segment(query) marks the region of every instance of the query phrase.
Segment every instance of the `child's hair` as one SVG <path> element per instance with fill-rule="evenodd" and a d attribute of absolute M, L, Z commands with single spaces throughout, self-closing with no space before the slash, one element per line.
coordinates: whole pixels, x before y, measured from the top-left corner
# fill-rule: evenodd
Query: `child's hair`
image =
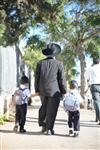
<path fill-rule="evenodd" d="M 93 58 L 93 64 L 98 64 L 100 62 L 100 58 Z"/>
<path fill-rule="evenodd" d="M 22 84 L 28 84 L 29 82 L 29 80 L 27 76 L 22 76 L 20 82 Z"/>
<path fill-rule="evenodd" d="M 70 83 L 70 89 L 78 89 L 78 84 L 76 80 L 71 80 Z"/>

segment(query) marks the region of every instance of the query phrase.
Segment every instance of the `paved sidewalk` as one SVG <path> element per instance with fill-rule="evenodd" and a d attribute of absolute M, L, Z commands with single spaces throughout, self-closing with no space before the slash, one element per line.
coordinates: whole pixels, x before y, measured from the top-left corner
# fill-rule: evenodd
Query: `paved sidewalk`
<path fill-rule="evenodd" d="M 49 136 L 41 134 L 41 129 L 38 125 L 38 110 L 40 106 L 40 102 L 39 101 L 35 101 L 37 102 L 32 106 L 29 106 L 28 109 L 27 119 L 26 126 L 25 125 L 27 132 L 23 134 L 18 133 L 14 133 L 13 130 L 14 122 L 8 122 L 4 124 L 6 125 L 0 126 L 0 150 L 33 150 L 38 149 L 43 150 L 65 150 L 63 149 L 70 150 L 99 150 L 100 148 L 100 127 L 95 121 L 94 123 L 95 117 L 94 111 L 88 110 L 81 110 L 81 129 L 79 138 L 69 137 L 68 134 L 67 117 L 67 113 L 65 113 L 62 107 L 62 102 L 59 108 L 58 114 L 57 116 L 56 123 L 54 127 L 55 133 L 55 135 Z"/>

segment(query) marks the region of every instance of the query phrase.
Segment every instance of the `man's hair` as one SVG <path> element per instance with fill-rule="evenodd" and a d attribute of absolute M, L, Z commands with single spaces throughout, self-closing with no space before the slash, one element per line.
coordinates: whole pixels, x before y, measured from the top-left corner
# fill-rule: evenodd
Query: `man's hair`
<path fill-rule="evenodd" d="M 73 89 L 78 89 L 78 84 L 76 80 L 71 80 L 70 83 L 70 88 Z"/>
<path fill-rule="evenodd" d="M 25 84 L 29 83 L 29 80 L 27 76 L 22 76 L 20 82 L 21 84 Z"/>

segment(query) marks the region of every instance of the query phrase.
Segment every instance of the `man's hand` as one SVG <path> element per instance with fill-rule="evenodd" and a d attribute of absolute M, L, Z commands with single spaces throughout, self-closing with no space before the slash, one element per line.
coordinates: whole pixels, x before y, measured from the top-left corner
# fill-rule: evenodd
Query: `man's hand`
<path fill-rule="evenodd" d="M 31 97 L 39 96 L 39 93 L 33 93 L 35 94 L 31 94 L 30 98 Z"/>

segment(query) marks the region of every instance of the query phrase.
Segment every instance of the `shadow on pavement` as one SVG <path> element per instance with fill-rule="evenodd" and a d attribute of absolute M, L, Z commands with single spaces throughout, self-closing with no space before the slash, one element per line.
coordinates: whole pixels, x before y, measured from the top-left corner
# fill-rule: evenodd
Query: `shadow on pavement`
<path fill-rule="evenodd" d="M 80 126 L 85 127 L 89 127 L 100 128 L 100 125 L 92 124 L 86 122 L 82 122 L 81 121 Z"/>
<path fill-rule="evenodd" d="M 66 135 L 64 134 L 59 134 L 55 133 L 54 136 L 66 137 L 70 137 L 67 133 Z"/>
<path fill-rule="evenodd" d="M 28 131 L 24 133 L 16 132 L 15 132 L 12 130 L 6 130 L 2 129 L 4 130 L 0 130 L 0 133 L 13 133 L 17 134 L 30 135 L 43 135 L 43 133 L 39 132 L 32 132 Z"/>
<path fill-rule="evenodd" d="M 0 133 L 16 133 L 12 130 L 6 130 L 2 129 L 4 130 L 0 130 Z"/>
<path fill-rule="evenodd" d="M 39 109 L 40 107 L 40 105 L 32 105 L 27 107 L 29 108 L 27 109 Z"/>
<path fill-rule="evenodd" d="M 0 133 L 12 133 L 24 135 L 39 135 L 50 136 L 46 134 L 43 134 L 41 131 L 37 132 L 28 131 L 24 133 L 16 132 L 15 132 L 12 130 L 0 130 Z M 55 133 L 53 136 L 67 137 L 69 137 L 69 135 L 59 134 Z"/>
<path fill-rule="evenodd" d="M 66 125 L 67 124 L 67 120 L 61 119 L 56 119 L 56 124 L 59 125 Z M 29 122 L 38 123 L 38 118 L 32 117 L 27 117 L 27 120 L 25 121 Z"/>
<path fill-rule="evenodd" d="M 26 131 L 28 132 L 22 134 L 26 135 L 40 135 L 45 136 L 49 136 L 51 135 L 48 135 L 44 133 L 40 132 L 42 131 L 38 132 L 32 132 Z M 61 134 L 54 133 L 56 134 L 52 135 L 50 136 L 55 136 L 65 137 L 69 137 L 69 135 L 65 134 L 67 135 Z M 21 134 L 22 133 L 19 133 L 17 134 Z"/>
<path fill-rule="evenodd" d="M 80 121 L 80 126 L 87 127 L 89 127 L 100 128 L 100 125 L 94 124 L 95 122 L 92 124 L 93 121 Z M 68 121 L 64 119 L 56 119 L 56 120 L 55 124 L 58 125 L 67 125 L 68 123 Z M 27 117 L 27 122 L 39 123 L 38 122 L 38 118 L 32 117 Z"/>
<path fill-rule="evenodd" d="M 67 121 L 66 119 L 56 119 L 56 121 L 64 122 L 68 122 Z M 38 118 L 36 117 L 27 117 L 27 119 L 30 119 L 35 120 L 33 119 L 38 120 Z"/>
<path fill-rule="evenodd" d="M 37 123 L 38 123 L 38 121 L 32 120 L 28 120 L 27 118 L 26 122 Z"/>

